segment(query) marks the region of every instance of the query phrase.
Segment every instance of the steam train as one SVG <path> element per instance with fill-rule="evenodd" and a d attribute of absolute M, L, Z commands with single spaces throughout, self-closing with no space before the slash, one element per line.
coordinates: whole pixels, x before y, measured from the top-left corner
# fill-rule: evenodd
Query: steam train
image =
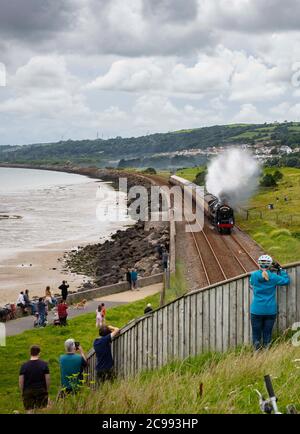
<path fill-rule="evenodd" d="M 197 194 L 197 185 L 185 179 L 175 175 L 169 177 L 169 182 L 173 185 L 177 185 L 183 188 L 185 187 L 187 191 L 192 195 L 193 200 L 197 202 L 204 210 L 205 214 L 219 233 L 224 234 L 230 234 L 235 222 L 234 217 L 234 212 L 232 208 L 224 201 L 220 201 L 217 197 L 209 193 L 202 195 Z"/>

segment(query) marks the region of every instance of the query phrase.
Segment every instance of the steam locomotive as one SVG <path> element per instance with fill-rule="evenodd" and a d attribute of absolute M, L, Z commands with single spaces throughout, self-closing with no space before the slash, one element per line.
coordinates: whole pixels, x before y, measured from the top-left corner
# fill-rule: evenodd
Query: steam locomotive
<path fill-rule="evenodd" d="M 235 222 L 234 217 L 234 212 L 232 208 L 227 204 L 225 199 L 221 201 L 213 195 L 208 193 L 203 196 L 201 195 L 197 195 L 196 184 L 192 183 L 185 179 L 175 175 L 169 177 L 169 182 L 174 185 L 177 185 L 183 188 L 185 187 L 188 188 L 187 191 L 190 191 L 192 195 L 194 200 L 204 209 L 205 214 L 211 222 L 221 234 L 230 234 Z"/>

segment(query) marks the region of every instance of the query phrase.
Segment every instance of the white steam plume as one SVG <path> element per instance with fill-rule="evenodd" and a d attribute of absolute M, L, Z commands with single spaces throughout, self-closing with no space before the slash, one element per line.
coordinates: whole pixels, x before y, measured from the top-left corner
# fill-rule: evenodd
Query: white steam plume
<path fill-rule="evenodd" d="M 240 205 L 250 198 L 257 186 L 260 172 L 260 168 L 258 163 L 250 153 L 244 149 L 230 148 L 212 160 L 208 166 L 208 172 L 206 178 L 206 187 L 208 192 L 216 196 L 221 200 L 223 200 L 233 207 Z"/>

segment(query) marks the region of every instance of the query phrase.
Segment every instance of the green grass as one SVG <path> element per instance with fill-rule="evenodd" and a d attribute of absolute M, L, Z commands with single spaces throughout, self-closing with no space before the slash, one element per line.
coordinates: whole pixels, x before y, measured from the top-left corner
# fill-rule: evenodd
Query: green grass
<path fill-rule="evenodd" d="M 64 341 L 69 338 L 73 338 L 80 342 L 86 353 L 91 349 L 93 341 L 97 335 L 97 330 L 95 326 L 95 313 L 91 313 L 82 315 L 68 321 L 68 326 L 64 328 L 49 326 L 43 329 L 28 330 L 17 336 L 8 337 L 6 347 L 0 347 L 0 368 L 2 373 L 0 384 L 0 413 L 9 413 L 15 410 L 22 411 L 23 407 L 18 388 L 18 375 L 21 364 L 28 359 L 28 352 L 31 345 L 36 344 L 40 345 L 42 350 L 41 358 L 49 363 L 51 375 L 51 384 L 50 395 L 53 400 L 55 398 L 59 389 L 60 381 L 58 357 L 64 352 Z M 160 295 L 156 294 L 142 300 L 108 309 L 107 312 L 107 323 L 121 328 L 131 321 L 143 315 L 144 309 L 147 303 L 151 303 L 154 309 L 159 306 L 160 299 Z M 165 302 L 169 302 L 182 295 L 186 292 L 186 285 L 183 275 L 182 265 L 178 262 L 176 272 L 171 278 L 170 288 L 166 292 L 166 298 Z"/>
<path fill-rule="evenodd" d="M 92 347 L 93 341 L 97 335 L 97 330 L 95 326 L 95 313 L 88 313 L 80 316 L 69 321 L 69 325 L 65 328 L 50 326 L 43 329 L 37 329 L 26 331 L 19 335 L 7 338 L 6 347 L 0 347 L 0 368 L 1 372 L 0 389 L 0 413 L 8 413 L 15 410 L 22 411 L 23 408 L 18 387 L 18 378 L 20 365 L 28 359 L 28 354 L 30 346 L 34 344 L 40 345 L 42 350 L 42 358 L 49 363 L 51 375 L 51 387 L 50 392 L 51 398 L 55 398 L 59 388 L 60 383 L 58 357 L 64 352 L 64 341 L 71 337 L 79 341 L 86 352 Z M 159 304 L 159 296 L 158 294 L 139 301 L 108 309 L 107 312 L 107 322 L 115 326 L 120 327 L 125 325 L 130 321 L 142 315 L 145 305 L 150 302 L 155 309 Z"/>
<path fill-rule="evenodd" d="M 261 188 L 254 196 L 249 203 L 250 215 L 249 220 L 244 220 L 243 216 L 238 216 L 238 223 L 242 229 L 249 233 L 266 251 L 272 255 L 283 264 L 300 260 L 300 170 L 292 168 L 279 168 L 284 176 L 276 188 Z M 273 202 L 275 210 L 268 210 L 267 205 Z M 269 168 L 264 171 L 269 174 L 273 172 L 277 169 Z M 288 202 L 283 201 L 285 196 L 289 198 Z M 262 212 L 262 219 L 259 217 Z M 279 201 L 275 200 L 278 196 Z"/>
<path fill-rule="evenodd" d="M 285 411 L 286 405 L 292 403 L 300 410 L 300 390 L 299 373 L 295 359 L 299 357 L 299 349 L 288 342 L 278 342 L 268 351 L 254 353 L 250 348 L 245 347 L 222 354 L 218 353 L 207 353 L 179 362 L 175 361 L 159 370 L 142 373 L 134 378 L 116 380 L 113 384 L 108 383 L 101 386 L 101 390 L 92 392 L 85 388 L 76 399 L 70 397 L 59 405 L 51 408 L 46 412 L 59 413 L 149 413 L 153 414 L 166 413 L 260 413 L 257 395 L 254 389 L 259 389 L 266 397 L 266 393 L 263 381 L 263 375 L 271 374 L 275 391 L 279 399 L 278 403 L 280 410 Z M 203 386 L 203 393 L 201 397 L 199 391 L 201 382 Z"/>
<path fill-rule="evenodd" d="M 190 181 L 194 181 L 195 178 L 198 173 L 203 171 L 205 169 L 203 166 L 200 166 L 196 167 L 188 168 L 177 170 L 176 175 L 184 178 Z"/>

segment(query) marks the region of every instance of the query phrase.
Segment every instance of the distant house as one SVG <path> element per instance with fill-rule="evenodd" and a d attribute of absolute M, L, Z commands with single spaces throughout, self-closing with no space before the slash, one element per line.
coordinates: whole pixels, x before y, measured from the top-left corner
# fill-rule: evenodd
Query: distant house
<path fill-rule="evenodd" d="M 285 146 L 281 146 L 279 149 L 280 152 L 283 153 L 289 154 L 293 152 L 293 151 L 289 146 L 283 145 Z"/>

